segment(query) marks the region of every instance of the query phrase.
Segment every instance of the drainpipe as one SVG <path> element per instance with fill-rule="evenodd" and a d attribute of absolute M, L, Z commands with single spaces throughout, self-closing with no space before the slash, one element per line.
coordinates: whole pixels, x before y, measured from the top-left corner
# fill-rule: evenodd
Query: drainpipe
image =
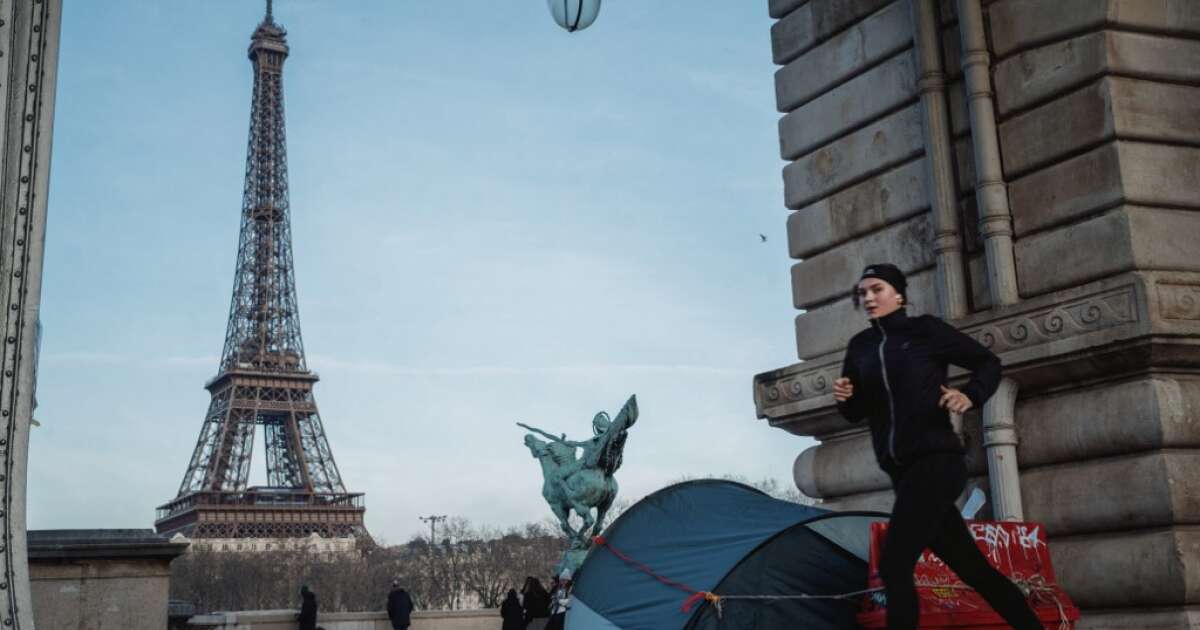
<path fill-rule="evenodd" d="M 1010 378 L 1001 378 L 999 388 L 983 407 L 983 444 L 986 454 L 994 520 L 1019 521 L 1024 520 L 1020 490 L 1016 452 L 1018 441 L 1015 423 L 1015 405 L 1019 385 Z"/>
<path fill-rule="evenodd" d="M 914 55 L 917 65 L 918 85 L 923 113 L 926 188 L 930 202 L 934 236 L 933 244 L 937 267 L 937 285 L 941 314 L 945 319 L 957 319 L 967 315 L 967 299 L 957 199 L 957 184 L 954 176 L 945 90 L 945 77 L 940 49 L 940 33 L 932 2 L 928 0 L 912 0 L 910 4 L 914 38 Z"/>
<path fill-rule="evenodd" d="M 957 0 L 957 7 L 962 46 L 962 65 L 968 98 L 976 180 L 975 188 L 980 220 L 980 232 L 985 246 L 990 292 L 994 306 L 1013 304 L 1019 300 L 1012 240 L 1012 218 L 1001 163 L 990 76 L 990 58 L 985 37 L 980 0 Z M 927 4 L 933 0 L 911 0 L 916 4 Z"/>

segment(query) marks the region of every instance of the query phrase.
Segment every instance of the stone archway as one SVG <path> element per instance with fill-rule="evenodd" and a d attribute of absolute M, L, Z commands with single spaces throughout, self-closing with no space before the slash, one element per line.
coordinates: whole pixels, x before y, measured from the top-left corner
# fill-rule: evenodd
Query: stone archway
<path fill-rule="evenodd" d="M 0 560 L 4 571 L 0 579 L 0 628 L 33 629 L 33 621 L 26 544 L 25 501 L 29 428 L 34 403 L 42 271 L 53 116 L 61 19 L 62 0 L 0 0 L 0 92 L 5 96 L 0 106 L 3 143 L 0 155 L 0 323 L 3 327 L 0 340 L 0 525 Z"/>

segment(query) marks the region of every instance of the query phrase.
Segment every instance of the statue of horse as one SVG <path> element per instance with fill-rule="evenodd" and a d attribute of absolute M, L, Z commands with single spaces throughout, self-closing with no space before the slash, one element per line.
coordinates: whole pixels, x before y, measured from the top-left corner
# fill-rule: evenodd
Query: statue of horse
<path fill-rule="evenodd" d="M 601 410 L 592 420 L 593 435 L 589 439 L 574 441 L 522 423 L 517 425 L 550 440 L 544 441 L 529 433 L 524 440 L 531 453 L 541 464 L 544 482 L 542 493 L 560 523 L 561 529 L 572 539 L 572 549 L 583 550 L 589 546 L 591 537 L 599 534 L 603 526 L 605 516 L 615 500 L 618 489 L 614 474 L 621 466 L 628 429 L 636 422 L 639 414 L 636 396 L 631 396 L 614 419 Z M 569 515 L 573 511 L 583 519 L 583 524 L 577 532 L 570 526 Z M 576 448 L 581 449 L 581 456 L 576 457 Z M 592 508 L 597 510 L 596 517 L 592 516 Z"/>
<path fill-rule="evenodd" d="M 601 468 L 584 466 L 582 460 L 576 459 L 575 447 L 560 441 L 546 442 L 528 433 L 523 441 L 541 465 L 543 477 L 542 495 L 559 521 L 562 530 L 572 542 L 572 548 L 586 548 L 592 536 L 599 534 L 606 514 L 616 497 L 618 490 L 618 482 Z M 569 517 L 572 511 L 583 519 L 583 523 L 578 531 L 571 527 Z M 592 512 L 593 508 L 597 511 L 593 518 Z"/>

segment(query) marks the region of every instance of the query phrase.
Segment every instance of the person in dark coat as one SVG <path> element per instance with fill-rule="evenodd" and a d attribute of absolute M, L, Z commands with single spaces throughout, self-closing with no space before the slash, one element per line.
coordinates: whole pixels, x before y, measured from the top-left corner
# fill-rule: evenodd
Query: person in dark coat
<path fill-rule="evenodd" d="M 966 473 L 962 444 L 953 429 L 949 415 L 981 407 L 995 392 L 1001 379 L 1001 360 L 984 346 L 934 316 L 909 317 L 905 309 L 907 281 L 900 269 L 890 264 L 867 265 L 854 291 L 855 304 L 864 308 L 871 326 L 854 336 L 848 344 L 841 377 L 834 381 L 833 395 L 842 416 L 853 422 L 868 421 L 877 463 L 890 476 L 896 495 L 881 556 L 880 574 L 887 592 L 887 629 L 892 630 L 915 630 L 919 619 L 919 606 L 913 571 L 922 551 L 928 547 L 968 585 L 975 589 L 1015 630 L 1043 629 L 1018 587 L 989 564 L 979 549 L 954 503 L 965 487 Z M 970 380 L 959 390 L 948 385 L 948 366 L 952 364 L 972 372 Z"/>
<path fill-rule="evenodd" d="M 538 630 L 545 625 L 545 621 L 549 616 L 550 596 L 548 592 L 536 577 L 529 576 L 526 579 L 521 592 L 524 617 L 526 627 Z"/>
<path fill-rule="evenodd" d="M 524 630 L 525 626 L 524 612 L 521 603 L 518 599 L 516 589 L 510 589 L 500 608 L 500 613 L 503 621 L 502 630 Z"/>
<path fill-rule="evenodd" d="M 318 604 L 314 593 L 306 586 L 302 586 L 301 589 L 302 602 L 298 619 L 299 623 L 298 630 L 316 630 L 316 625 L 318 608 Z"/>
<path fill-rule="evenodd" d="M 551 597 L 550 617 L 544 630 L 564 630 L 566 615 L 570 607 L 570 597 L 572 586 L 572 572 L 568 569 L 564 569 L 560 575 Z"/>
<path fill-rule="evenodd" d="M 408 628 L 411 623 L 411 614 L 413 610 L 413 604 L 410 595 L 401 586 L 399 580 L 393 580 L 392 589 L 389 593 L 387 601 L 387 609 L 388 617 L 394 630 L 402 630 Z"/>

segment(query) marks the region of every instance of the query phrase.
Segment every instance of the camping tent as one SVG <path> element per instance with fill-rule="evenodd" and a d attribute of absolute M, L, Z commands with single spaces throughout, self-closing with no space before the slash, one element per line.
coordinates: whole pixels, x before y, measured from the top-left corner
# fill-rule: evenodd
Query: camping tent
<path fill-rule="evenodd" d="M 653 493 L 629 508 L 604 533 L 602 543 L 595 544 L 577 574 L 566 630 L 639 630 L 698 629 L 855 628 L 856 599 L 797 599 L 795 595 L 828 595 L 857 591 L 866 588 L 870 522 L 887 519 L 883 513 L 835 512 L 779 500 L 743 484 L 721 480 L 696 480 L 673 485 Z M 698 590 L 721 595 L 794 596 L 787 599 L 721 599 L 719 620 L 716 606 L 702 599 L 687 613 L 682 606 Z"/>

